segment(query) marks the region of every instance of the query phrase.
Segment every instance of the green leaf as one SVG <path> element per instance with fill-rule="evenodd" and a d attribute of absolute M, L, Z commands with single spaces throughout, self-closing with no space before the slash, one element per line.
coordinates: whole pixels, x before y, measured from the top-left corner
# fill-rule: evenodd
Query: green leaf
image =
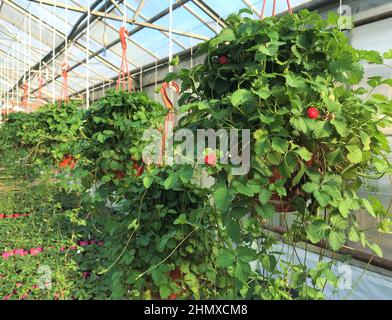
<path fill-rule="evenodd" d="M 266 87 L 258 88 L 257 90 L 253 90 L 254 93 L 259 97 L 264 100 L 268 99 L 271 95 L 271 92 L 268 86 L 264 86 Z"/>
<path fill-rule="evenodd" d="M 371 216 L 376 217 L 376 213 L 374 211 L 373 207 L 370 202 L 366 199 L 361 199 L 364 206 L 368 212 Z"/>
<path fill-rule="evenodd" d="M 187 219 L 185 214 L 181 214 L 173 223 L 175 225 L 183 225 L 187 223 Z"/>
<path fill-rule="evenodd" d="M 350 212 L 350 211 L 352 204 L 352 199 L 345 198 L 345 199 L 339 202 L 339 208 L 338 206 L 339 211 L 344 218 L 347 218 Z"/>
<path fill-rule="evenodd" d="M 332 119 L 330 122 L 335 128 L 339 135 L 343 137 L 347 136 L 347 127 L 345 123 L 341 121 L 335 120 L 337 119 Z"/>
<path fill-rule="evenodd" d="M 228 28 L 224 29 L 223 29 L 219 35 L 215 38 L 210 41 L 210 45 L 213 46 L 215 46 L 224 42 L 229 42 L 235 40 L 235 34 L 233 30 Z"/>
<path fill-rule="evenodd" d="M 360 135 L 364 148 L 363 149 L 364 151 L 368 151 L 370 150 L 370 146 L 371 140 L 369 136 L 366 132 L 362 131 L 361 130 Z"/>
<path fill-rule="evenodd" d="M 302 78 L 297 76 L 293 73 L 289 73 L 285 75 L 286 80 L 286 84 L 290 87 L 302 89 L 307 87 L 306 86 L 305 82 Z"/>
<path fill-rule="evenodd" d="M 274 255 L 267 255 L 263 257 L 261 261 L 262 262 L 262 266 L 269 272 L 273 272 L 275 270 L 277 263 L 277 261 Z"/>
<path fill-rule="evenodd" d="M 251 268 L 249 263 L 238 260 L 236 264 L 235 265 L 234 274 L 236 278 L 243 282 L 249 281 L 248 280 L 251 274 L 252 273 Z"/>
<path fill-rule="evenodd" d="M 250 188 L 249 187 L 244 185 L 238 181 L 234 181 L 232 184 L 236 191 L 241 194 L 249 197 L 253 197 L 255 192 Z"/>
<path fill-rule="evenodd" d="M 170 65 L 175 66 L 176 66 L 180 63 L 180 59 L 178 55 L 174 57 L 170 63 Z"/>
<path fill-rule="evenodd" d="M 227 249 L 223 249 L 219 254 L 216 259 L 216 262 L 219 267 L 225 268 L 229 267 L 233 265 L 236 259 L 236 258 L 235 254 L 231 251 Z"/>
<path fill-rule="evenodd" d="M 348 145 L 350 146 L 346 146 L 346 149 L 350 152 L 347 154 L 347 158 L 351 163 L 356 164 L 361 162 L 363 158 L 363 155 L 361 149 L 356 145 Z"/>
<path fill-rule="evenodd" d="M 367 61 L 367 62 L 375 64 L 383 64 L 383 59 L 381 55 L 378 51 L 372 50 L 356 50 L 357 53 L 359 57 L 359 60 Z"/>
<path fill-rule="evenodd" d="M 308 226 L 306 228 L 307 235 L 309 239 L 312 243 L 317 243 L 324 239 L 325 235 L 325 234 L 329 229 L 330 231 L 330 226 L 322 220 L 316 220 L 311 222 L 310 222 Z"/>
<path fill-rule="evenodd" d="M 254 96 L 253 95 L 249 90 L 243 89 L 239 89 L 232 94 L 231 99 L 231 103 L 235 106 L 237 107 L 242 105 L 246 103 L 254 100 Z"/>
<path fill-rule="evenodd" d="M 374 243 L 372 244 L 368 243 L 368 247 L 375 253 L 380 257 L 383 257 L 383 253 L 381 249 L 378 244 Z"/>
<path fill-rule="evenodd" d="M 176 183 L 178 180 L 178 175 L 176 174 L 170 174 L 166 180 L 164 182 L 164 186 L 166 190 L 168 190 L 172 188 Z"/>
<path fill-rule="evenodd" d="M 267 204 L 263 206 L 262 207 L 258 206 L 255 207 L 257 214 L 261 216 L 263 218 L 267 220 L 272 219 L 276 212 L 274 208 L 271 204 Z"/>
<path fill-rule="evenodd" d="M 262 189 L 259 194 L 259 199 L 261 204 L 263 205 L 267 204 L 270 199 L 272 195 L 272 192 L 268 189 Z"/>
<path fill-rule="evenodd" d="M 223 212 L 227 212 L 229 209 L 231 205 L 232 199 L 233 201 L 233 196 L 231 192 L 228 188 L 224 186 L 219 186 L 215 191 L 213 195 L 214 201 L 215 201 L 215 205 L 217 209 Z"/>
<path fill-rule="evenodd" d="M 340 249 L 343 245 L 345 241 L 345 235 L 343 232 L 339 231 L 331 230 L 329 236 L 328 241 L 329 239 L 329 244 L 332 250 L 336 251 Z"/>
<path fill-rule="evenodd" d="M 319 184 L 312 182 L 308 182 L 306 183 L 302 186 L 302 190 L 308 193 L 313 193 L 318 190 L 319 190 L 320 186 Z"/>
<path fill-rule="evenodd" d="M 349 240 L 353 242 L 358 242 L 360 239 L 359 235 L 355 227 L 351 227 L 349 233 Z"/>
<path fill-rule="evenodd" d="M 338 215 L 333 215 L 331 218 L 331 222 L 334 228 L 342 230 L 345 230 L 347 227 L 347 222 L 342 216 Z"/>
<path fill-rule="evenodd" d="M 314 196 L 322 208 L 327 207 L 331 200 L 331 198 L 327 193 L 319 191 L 315 191 L 314 194 Z"/>
<path fill-rule="evenodd" d="M 159 288 L 160 298 L 163 299 L 167 299 L 172 293 L 172 289 L 167 285 L 163 285 Z"/>
<path fill-rule="evenodd" d="M 232 220 L 227 225 L 227 230 L 230 237 L 235 243 L 240 243 L 241 239 L 241 227 L 238 221 Z"/>
<path fill-rule="evenodd" d="M 146 189 L 150 188 L 150 187 L 152 184 L 154 179 L 152 179 L 154 178 L 150 176 L 146 176 L 145 178 L 144 176 L 143 183 Z"/>
<path fill-rule="evenodd" d="M 272 149 L 277 152 L 281 154 L 283 154 L 287 152 L 288 148 L 288 144 L 286 140 L 279 138 L 273 138 L 271 144 Z"/>
<path fill-rule="evenodd" d="M 307 150 L 306 148 L 300 147 L 295 150 L 295 151 L 303 160 L 308 161 L 312 159 L 312 153 Z"/>
<path fill-rule="evenodd" d="M 383 54 L 383 57 L 386 59 L 392 59 L 392 49 L 389 50 L 389 51 Z"/>

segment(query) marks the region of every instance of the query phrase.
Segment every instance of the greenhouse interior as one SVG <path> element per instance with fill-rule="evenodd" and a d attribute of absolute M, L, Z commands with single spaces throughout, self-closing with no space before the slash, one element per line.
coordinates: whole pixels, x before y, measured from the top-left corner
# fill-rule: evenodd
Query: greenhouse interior
<path fill-rule="evenodd" d="M 392 0 L 59 0 L 0 0 L 0 300 L 166 300 L 255 300 L 392 300 Z"/>

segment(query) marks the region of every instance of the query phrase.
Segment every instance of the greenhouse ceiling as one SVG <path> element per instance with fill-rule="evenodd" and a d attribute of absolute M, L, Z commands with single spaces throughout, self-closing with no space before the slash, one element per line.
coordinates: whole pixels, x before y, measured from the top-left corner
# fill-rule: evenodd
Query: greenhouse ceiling
<path fill-rule="evenodd" d="M 251 8 L 256 19 L 261 16 L 263 1 L 247 0 L 128 0 L 64 0 L 60 1 L 46 0 L 0 0 L 0 86 L 3 105 L 15 104 L 27 90 L 28 99 L 35 99 L 39 95 L 45 101 L 54 101 L 61 96 L 64 85 L 64 80 L 61 65 L 67 62 L 69 66 L 67 77 L 69 95 L 75 96 L 89 88 L 100 85 L 111 84 L 119 71 L 122 55 L 122 48 L 119 36 L 119 28 L 124 25 L 128 31 L 126 56 L 130 70 L 143 70 L 144 66 L 175 55 L 212 37 L 224 27 L 225 18 L 231 13 L 243 8 Z M 287 11 L 289 1 L 280 0 L 276 2 L 276 14 Z M 272 15 L 273 1 L 267 0 L 264 15 Z M 291 6 L 294 8 L 311 0 L 291 0 Z"/>

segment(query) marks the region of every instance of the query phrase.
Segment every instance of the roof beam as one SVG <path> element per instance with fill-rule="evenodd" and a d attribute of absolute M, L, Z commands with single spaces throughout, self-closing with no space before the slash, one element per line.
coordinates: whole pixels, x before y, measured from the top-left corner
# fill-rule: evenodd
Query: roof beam
<path fill-rule="evenodd" d="M 206 4 L 204 1 L 200 0 L 193 0 L 192 2 L 208 15 L 211 18 L 215 21 L 223 28 L 227 27 L 226 26 L 226 23 L 225 23 L 223 18 Z"/>
<path fill-rule="evenodd" d="M 132 19 L 127 19 L 126 22 L 140 27 L 144 27 L 153 29 L 161 31 L 169 32 L 170 31 L 168 27 L 160 26 L 152 23 L 136 21 Z M 112 20 L 119 21 L 123 21 L 123 17 L 121 17 L 115 14 L 107 14 L 102 12 L 91 10 L 90 15 Z M 86 7 L 80 7 L 72 6 L 62 3 L 56 1 L 55 5 L 60 8 L 67 9 L 75 12 L 84 13 L 88 11 Z M 210 39 L 204 36 L 190 33 L 178 30 L 171 30 L 172 33 L 175 34 L 205 41 Z M 29 0 L 35 2 L 42 2 L 42 4 L 50 5 L 54 5 L 54 0 Z"/>
<path fill-rule="evenodd" d="M 16 4 L 12 1 L 8 0 L 3 0 L 3 3 L 5 3 L 23 14 L 24 14 L 37 23 L 41 22 L 38 17 L 34 15 L 30 12 Z M 55 33 L 58 37 L 65 38 L 65 34 L 54 28 L 48 24 L 43 20 L 42 26 L 48 30 Z M 45 61 L 52 61 L 53 57 L 52 51 L 44 57 L 43 59 L 30 69 L 33 70 L 39 68 L 41 64 Z M 112 69 L 117 71 L 117 67 L 111 64 L 104 59 L 99 56 L 96 58 Z M 65 41 L 58 46 L 55 50 L 57 56 L 62 53 L 65 47 Z M 15 87 L 21 84 L 26 75 L 27 77 L 29 72 L 28 70 L 27 74 L 22 77 L 15 86 Z M 75 42 L 75 45 L 85 51 L 86 49 L 84 46 Z M 70 38 L 68 35 L 67 40 L 69 44 L 73 44 L 73 39 L 69 40 Z M 95 2 L 99 5 L 100 0 Z M 89 54 L 93 53 L 90 49 Z M 76 28 L 77 26 L 73 27 Z"/>

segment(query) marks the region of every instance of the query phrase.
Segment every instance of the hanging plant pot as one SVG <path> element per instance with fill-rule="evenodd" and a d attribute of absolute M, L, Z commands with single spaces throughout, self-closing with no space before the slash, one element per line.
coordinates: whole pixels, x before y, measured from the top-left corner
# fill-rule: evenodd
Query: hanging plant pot
<path fill-rule="evenodd" d="M 292 205 L 292 200 L 297 197 L 301 195 L 301 191 L 299 186 L 296 186 L 294 190 L 291 190 L 290 194 L 287 194 L 289 195 L 283 197 L 278 195 L 277 193 L 273 193 L 269 202 L 271 204 L 272 204 L 277 212 L 288 213 L 297 211 Z M 269 178 L 269 182 L 272 184 L 277 182 L 278 180 L 283 179 L 283 177 L 280 173 L 277 167 L 273 167 L 273 176 Z M 287 184 L 291 186 L 292 186 L 292 180 L 290 179 L 289 178 Z"/>
<path fill-rule="evenodd" d="M 291 205 L 290 201 L 289 201 L 282 199 L 277 200 L 271 199 L 270 202 L 274 207 L 277 212 L 286 213 L 294 212 L 297 210 Z"/>

